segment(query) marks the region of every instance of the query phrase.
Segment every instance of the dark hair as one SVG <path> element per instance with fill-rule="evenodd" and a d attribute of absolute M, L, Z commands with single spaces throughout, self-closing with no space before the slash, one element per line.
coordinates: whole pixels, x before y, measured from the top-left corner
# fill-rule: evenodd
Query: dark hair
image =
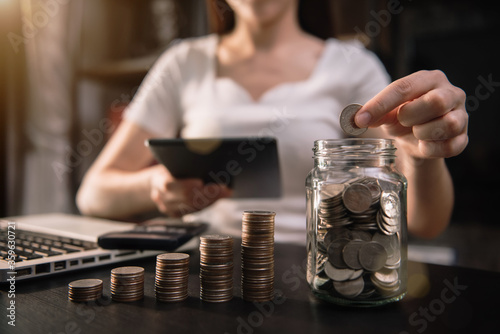
<path fill-rule="evenodd" d="M 299 0 L 298 17 L 300 26 L 305 31 L 320 38 L 325 39 L 335 36 L 334 25 L 332 21 L 332 7 L 329 0 Z M 221 35 L 229 32 L 234 28 L 235 22 L 234 12 L 225 0 L 206 0 L 209 22 L 211 31 Z"/>

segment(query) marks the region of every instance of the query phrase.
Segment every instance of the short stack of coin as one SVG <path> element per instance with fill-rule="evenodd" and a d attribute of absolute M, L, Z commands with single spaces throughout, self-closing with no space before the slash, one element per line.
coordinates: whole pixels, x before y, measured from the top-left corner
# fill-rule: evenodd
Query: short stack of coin
<path fill-rule="evenodd" d="M 253 301 L 260 302 L 272 300 L 274 296 L 274 241 L 275 213 L 267 211 L 246 211 L 243 213 L 242 226 L 242 247 L 241 251 L 242 269 L 242 298 L 247 301 Z"/>
<path fill-rule="evenodd" d="M 233 268 L 234 270 L 233 238 L 229 236 L 212 234 L 200 237 L 200 296 L 201 300 L 209 302 L 225 302 L 231 300 L 233 296 Z"/>
<path fill-rule="evenodd" d="M 135 266 L 127 266 L 125 267 L 119 267 L 111 270 L 111 296 L 113 301 L 124 302 L 130 302 L 142 299 L 144 295 L 144 268 Z"/>
<path fill-rule="evenodd" d="M 94 301 L 98 299 L 102 296 L 103 286 L 103 281 L 99 279 L 80 279 L 72 282 L 68 284 L 68 297 L 71 301 L 76 302 L 85 302 Z"/>
<path fill-rule="evenodd" d="M 188 296 L 189 261 L 190 257 L 188 254 L 182 253 L 165 253 L 157 256 L 156 261 L 155 287 L 156 299 L 163 302 L 177 302 L 185 300 Z"/>

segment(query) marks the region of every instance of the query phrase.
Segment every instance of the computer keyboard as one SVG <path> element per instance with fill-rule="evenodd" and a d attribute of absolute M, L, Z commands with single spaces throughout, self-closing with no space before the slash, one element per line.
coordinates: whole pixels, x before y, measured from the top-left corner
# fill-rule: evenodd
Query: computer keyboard
<path fill-rule="evenodd" d="M 98 248 L 97 243 L 88 241 L 64 237 L 41 233 L 16 229 L 15 248 L 16 257 L 14 261 L 19 262 L 32 259 L 38 259 L 53 256 L 90 250 Z M 8 233 L 6 228 L 0 230 L 0 259 L 7 260 L 8 258 L 8 248 L 7 239 Z"/>

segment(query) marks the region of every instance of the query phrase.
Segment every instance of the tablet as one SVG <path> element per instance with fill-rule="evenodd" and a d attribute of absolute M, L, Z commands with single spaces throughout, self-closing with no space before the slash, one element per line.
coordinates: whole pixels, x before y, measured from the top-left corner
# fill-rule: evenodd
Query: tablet
<path fill-rule="evenodd" d="M 277 142 L 275 138 L 269 137 L 247 137 L 243 138 L 189 139 L 148 139 L 145 144 L 149 147 L 157 161 L 163 164 L 173 176 L 180 179 L 185 178 L 200 178 L 206 183 L 222 183 L 233 189 L 233 197 L 242 198 L 273 198 L 281 196 L 281 180 L 278 155 Z"/>

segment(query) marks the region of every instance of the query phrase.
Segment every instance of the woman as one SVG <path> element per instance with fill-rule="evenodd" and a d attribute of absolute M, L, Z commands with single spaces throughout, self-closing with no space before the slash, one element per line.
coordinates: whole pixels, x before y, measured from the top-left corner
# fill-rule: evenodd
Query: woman
<path fill-rule="evenodd" d="M 305 243 L 305 199 L 304 178 L 312 166 L 311 151 L 314 140 L 343 137 L 338 122 L 339 111 L 346 105 L 354 102 L 365 104 L 355 117 L 359 127 L 371 126 L 366 136 L 394 138 L 398 149 L 398 167 L 408 178 L 408 229 L 414 234 L 427 237 L 437 236 L 447 225 L 452 211 L 453 199 L 452 182 L 443 158 L 459 154 L 466 146 L 468 141 L 464 91 L 450 84 L 441 71 L 420 71 L 388 85 L 388 77 L 378 60 L 359 45 L 330 39 L 325 42 L 302 31 L 297 18 L 298 0 L 227 0 L 235 15 L 235 28 L 227 34 L 186 40 L 170 48 L 159 60 L 148 76 L 128 110 L 119 128 L 88 172 L 77 195 L 77 203 L 82 213 L 111 218 L 122 218 L 138 213 L 156 209 L 170 216 L 179 216 L 203 209 L 196 217 L 210 221 L 224 233 L 240 235 L 240 215 L 244 209 L 266 209 L 276 211 L 276 240 Z M 150 137 L 214 137 L 249 136 L 261 134 L 265 129 L 278 139 L 284 186 L 284 198 L 264 201 L 229 199 L 231 191 L 223 186 L 203 184 L 201 180 L 191 179 L 176 180 L 160 165 L 150 166 L 153 158 L 143 142 Z M 202 203 L 196 200 L 196 194 L 209 194 Z"/>

